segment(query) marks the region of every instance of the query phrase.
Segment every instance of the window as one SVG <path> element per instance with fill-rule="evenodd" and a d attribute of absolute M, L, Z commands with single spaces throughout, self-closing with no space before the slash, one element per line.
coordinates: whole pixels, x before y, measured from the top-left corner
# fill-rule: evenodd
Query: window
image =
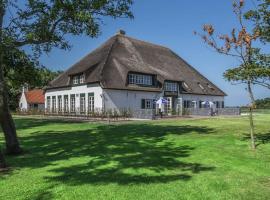
<path fill-rule="evenodd" d="M 199 108 L 202 108 L 203 107 L 202 102 L 203 101 L 199 101 Z"/>
<path fill-rule="evenodd" d="M 192 101 L 188 100 L 184 100 L 184 108 L 191 108 L 192 106 Z"/>
<path fill-rule="evenodd" d="M 94 93 L 89 93 L 88 96 L 88 112 L 94 112 Z"/>
<path fill-rule="evenodd" d="M 53 113 L 56 112 L 56 96 L 52 96 L 52 111 Z"/>
<path fill-rule="evenodd" d="M 75 95 L 73 94 L 74 95 L 70 95 L 70 112 L 75 112 Z"/>
<path fill-rule="evenodd" d="M 154 107 L 154 100 L 150 99 L 142 99 L 141 102 L 141 109 L 153 109 Z"/>
<path fill-rule="evenodd" d="M 216 108 L 220 108 L 220 102 L 218 101 L 216 101 Z"/>
<path fill-rule="evenodd" d="M 199 83 L 198 82 L 199 87 L 203 90 L 206 89 Z"/>
<path fill-rule="evenodd" d="M 211 89 L 212 90 L 214 90 L 214 87 L 208 83 L 207 82 L 207 87 Z"/>
<path fill-rule="evenodd" d="M 85 113 L 85 94 L 80 94 L 80 111 L 81 113 Z"/>
<path fill-rule="evenodd" d="M 68 106 L 69 102 L 68 104 L 69 99 L 68 101 L 68 95 L 64 95 L 64 112 L 69 112 L 69 104 Z"/>
<path fill-rule="evenodd" d="M 222 104 L 222 108 L 226 107 L 225 106 L 224 101 L 222 101 L 221 104 Z"/>
<path fill-rule="evenodd" d="M 73 79 L 73 84 L 75 84 L 75 85 L 79 83 L 79 77 L 78 76 L 74 76 Z"/>
<path fill-rule="evenodd" d="M 177 87 L 179 85 L 175 82 L 165 82 L 164 90 L 166 91 L 177 92 Z"/>
<path fill-rule="evenodd" d="M 136 74 L 129 74 L 128 76 L 128 80 L 129 84 L 147 85 L 153 85 L 152 75 L 148 75 Z"/>
<path fill-rule="evenodd" d="M 49 95 L 47 98 L 47 111 L 50 112 L 50 110 L 51 108 L 50 109 L 51 105 L 50 102 L 51 104 L 50 97 Z"/>
<path fill-rule="evenodd" d="M 79 83 L 81 84 L 85 82 L 85 75 L 83 74 L 79 76 Z"/>
<path fill-rule="evenodd" d="M 62 96 L 58 96 L 58 112 L 62 112 Z"/>
<path fill-rule="evenodd" d="M 183 84 L 184 88 L 190 90 L 190 89 L 187 83 L 185 82 L 183 82 Z"/>

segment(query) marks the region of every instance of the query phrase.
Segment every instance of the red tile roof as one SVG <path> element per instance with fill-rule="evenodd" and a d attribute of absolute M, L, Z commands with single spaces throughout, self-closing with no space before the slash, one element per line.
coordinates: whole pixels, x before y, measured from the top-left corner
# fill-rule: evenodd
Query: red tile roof
<path fill-rule="evenodd" d="M 26 99 L 28 103 L 32 104 L 35 103 L 40 104 L 44 104 L 45 100 L 44 91 L 40 89 L 33 89 L 35 90 L 31 90 L 27 92 L 25 92 Z"/>

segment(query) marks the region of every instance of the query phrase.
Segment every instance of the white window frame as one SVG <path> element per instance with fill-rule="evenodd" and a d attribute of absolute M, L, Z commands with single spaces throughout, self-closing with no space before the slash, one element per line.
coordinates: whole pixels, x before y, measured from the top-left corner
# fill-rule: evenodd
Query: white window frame
<path fill-rule="evenodd" d="M 62 112 L 62 96 L 61 95 L 57 97 L 58 99 L 58 111 L 61 112 Z"/>
<path fill-rule="evenodd" d="M 152 99 L 145 99 L 145 109 L 152 109 L 153 107 L 153 103 Z"/>
<path fill-rule="evenodd" d="M 56 96 L 52 96 L 52 112 L 56 112 Z"/>
<path fill-rule="evenodd" d="M 164 85 L 165 83 L 164 88 L 164 90 L 167 91 L 173 92 L 177 92 L 178 88 L 178 86 L 177 82 L 165 82 Z"/>
<path fill-rule="evenodd" d="M 51 97 L 49 96 L 47 96 L 47 111 L 51 112 L 50 111 L 51 107 Z"/>
<path fill-rule="evenodd" d="M 94 105 L 95 107 L 94 103 L 95 105 L 94 98 L 95 100 L 94 95 L 94 94 L 89 93 L 88 96 L 88 112 L 94 112 L 94 107 L 95 109 Z"/>
<path fill-rule="evenodd" d="M 85 82 L 85 75 L 83 74 L 82 73 L 79 77 L 79 83 L 82 84 Z"/>
<path fill-rule="evenodd" d="M 83 93 L 81 94 L 80 95 L 80 111 L 81 113 L 85 113 L 85 109 L 86 111 L 85 107 L 86 109 L 85 104 L 85 94 Z"/>
<path fill-rule="evenodd" d="M 69 112 L 69 102 L 68 95 L 64 95 L 64 112 Z"/>
<path fill-rule="evenodd" d="M 130 73 L 128 76 L 129 85 L 130 84 L 146 85 L 152 86 L 153 84 L 152 76 L 151 75 L 147 75 L 139 74 Z"/>
<path fill-rule="evenodd" d="M 74 76 L 73 79 L 73 83 L 74 85 L 79 84 L 79 77 L 78 76 Z"/>
<path fill-rule="evenodd" d="M 76 110 L 76 106 L 75 108 L 76 104 L 76 99 L 75 94 L 71 94 L 70 97 L 70 112 L 73 112 L 73 114 Z"/>

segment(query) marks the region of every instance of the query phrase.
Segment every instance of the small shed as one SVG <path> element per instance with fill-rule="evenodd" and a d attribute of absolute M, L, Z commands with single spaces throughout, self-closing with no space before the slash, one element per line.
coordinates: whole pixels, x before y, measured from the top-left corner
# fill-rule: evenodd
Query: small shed
<path fill-rule="evenodd" d="M 21 111 L 25 111 L 34 110 L 44 111 L 45 105 L 45 100 L 44 91 L 41 89 L 37 89 L 29 90 L 25 88 L 23 88 L 21 97 L 19 103 L 19 108 Z"/>

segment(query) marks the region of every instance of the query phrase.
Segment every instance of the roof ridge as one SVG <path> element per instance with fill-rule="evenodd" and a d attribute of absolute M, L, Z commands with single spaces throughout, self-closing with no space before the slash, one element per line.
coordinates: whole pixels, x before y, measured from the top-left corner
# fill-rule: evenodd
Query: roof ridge
<path fill-rule="evenodd" d="M 119 34 L 115 36 L 125 37 L 125 38 L 133 40 L 144 43 L 145 44 L 158 47 L 170 50 L 170 48 L 159 44 L 155 44 L 148 41 L 142 40 L 135 38 L 125 35 L 124 35 Z"/>

